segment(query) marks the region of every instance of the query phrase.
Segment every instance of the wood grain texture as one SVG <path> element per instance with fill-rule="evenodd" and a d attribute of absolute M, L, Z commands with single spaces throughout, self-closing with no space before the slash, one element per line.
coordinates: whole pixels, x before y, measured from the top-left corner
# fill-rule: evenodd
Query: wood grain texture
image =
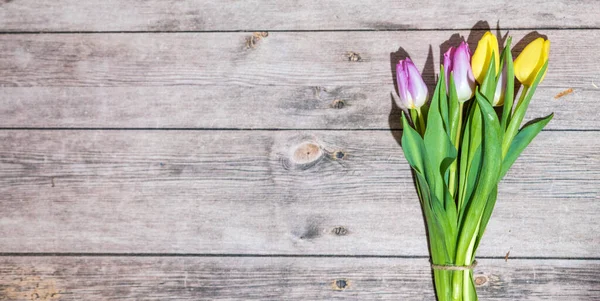
<path fill-rule="evenodd" d="M 20 131 L 0 130 L 0 196 L 3 206 L 0 231 L 0 252 L 107 252 L 257 254 L 427 255 L 424 227 L 410 172 L 392 132 L 386 131 Z M 516 256 L 599 257 L 600 231 L 598 220 L 600 212 L 599 192 L 600 160 L 598 132 L 543 132 L 524 153 L 501 185 L 497 207 L 479 252 L 480 256 L 503 256 L 509 251 Z"/>
<path fill-rule="evenodd" d="M 111 127 L 160 128 L 244 128 L 379 129 L 398 128 L 399 110 L 392 107 L 391 95 L 394 91 L 392 67 L 402 55 L 401 46 L 419 66 L 425 66 L 426 79 L 433 84 L 433 66 L 439 63 L 439 47 L 435 46 L 428 61 L 427 44 L 438 45 L 450 38 L 454 31 L 432 31 L 427 32 L 341 32 L 273 33 L 257 42 L 254 49 L 246 49 L 244 45 L 248 33 L 108 34 L 23 35 L 0 35 L 0 127 Z M 550 70 L 531 105 L 528 118 L 540 117 L 556 111 L 556 117 L 548 126 L 552 129 L 599 129 L 596 112 L 600 111 L 600 76 L 599 69 L 600 54 L 596 49 L 600 40 L 600 30 L 558 31 L 544 31 L 552 41 Z M 348 60 L 347 51 L 360 53 L 361 61 L 353 62 Z M 528 31 L 511 31 L 516 41 L 522 39 Z M 572 87 L 574 92 L 558 99 L 553 96 Z M 469 39 L 473 45 L 481 31 L 476 31 Z M 337 99 L 344 102 L 343 107 L 332 105 Z M 580 40 L 590 41 L 586 44 L 573 42 Z M 461 35 L 468 36 L 469 31 L 461 31 Z"/>
<path fill-rule="evenodd" d="M 423 220 L 410 172 L 398 144 L 400 111 L 392 101 L 394 63 L 408 55 L 423 69 L 426 81 L 432 87 L 441 52 L 464 35 L 473 49 L 482 31 L 468 31 L 470 27 L 485 28 L 485 20 L 508 29 L 517 42 L 515 54 L 538 34 L 525 29 L 537 29 L 552 40 L 550 69 L 531 106 L 527 120 L 556 112 L 555 119 L 524 153 L 501 184 L 497 206 L 478 254 L 480 264 L 476 269 L 481 300 L 600 300 L 600 241 L 600 103 L 600 7 L 595 0 L 516 1 L 379 1 L 378 5 L 354 0 L 311 1 L 89 0 L 0 0 L 0 300 L 430 300 L 434 299 Z M 88 130 L 49 130 L 45 128 L 79 128 Z M 259 38 L 251 31 L 270 31 Z"/>
<path fill-rule="evenodd" d="M 289 258 L 189 257 L 5 257 L 0 259 L 0 300 L 368 300 L 434 300 L 428 259 L 376 258 Z M 477 288 L 481 300 L 548 300 L 591 301 L 600 299 L 600 282 L 597 276 L 600 266 L 598 260 L 500 260 L 483 259 L 475 270 L 475 274 L 480 284 Z"/>
<path fill-rule="evenodd" d="M 382 0 L 375 5 L 364 1 L 350 0 L 316 1 L 312 0 L 299 2 L 290 0 L 227 1 L 190 0 L 180 1 L 140 0 L 125 1 L 111 0 L 106 1 L 96 0 L 79 1 L 75 0 L 2 0 L 0 4 L 0 31 L 183 31 L 248 30 L 328 30 L 369 29 L 377 30 L 408 29 L 471 28 L 474 22 L 481 19 L 513 28 L 568 27 L 600 27 L 600 9 L 595 0 L 580 0 L 576 1 L 560 0 L 553 1 L 533 0 L 526 3 L 519 1 L 477 1 L 473 0 L 465 1 L 456 0 L 441 2 L 432 0 L 420 1 L 415 0 L 405 1 Z"/>

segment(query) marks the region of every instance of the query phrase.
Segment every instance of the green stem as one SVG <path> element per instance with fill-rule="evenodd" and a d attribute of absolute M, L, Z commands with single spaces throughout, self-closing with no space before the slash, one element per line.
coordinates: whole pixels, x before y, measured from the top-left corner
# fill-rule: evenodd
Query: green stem
<path fill-rule="evenodd" d="M 464 270 L 462 271 L 454 271 L 452 282 L 453 286 L 452 301 L 473 301 L 477 300 L 475 296 L 471 293 L 470 286 L 472 285 L 471 272 L 470 270 Z M 458 257 L 456 261 L 456 265 L 463 266 L 472 264 L 474 257 L 474 248 L 476 240 L 477 235 L 473 235 L 468 247 L 464 256 Z M 478 222 L 476 233 L 478 233 L 479 226 L 481 219 Z"/>
<path fill-rule="evenodd" d="M 463 286 L 462 284 L 463 280 L 463 271 L 453 271 L 452 286 L 453 286 L 452 291 L 452 301 L 463 301 L 463 290 L 462 292 Z"/>
<path fill-rule="evenodd" d="M 449 171 L 449 182 L 448 186 L 450 194 L 453 198 L 456 198 L 455 194 L 456 192 L 457 168 L 458 155 L 457 158 L 451 165 Z M 458 119 L 457 129 L 454 137 L 451 137 L 454 145 L 457 151 L 459 148 L 462 128 L 463 109 L 464 102 L 459 102 Z M 457 208 L 461 208 L 459 203 Z"/>
<path fill-rule="evenodd" d="M 451 290 L 452 288 L 451 283 L 452 275 L 452 271 L 440 270 L 433 270 L 434 278 L 435 290 L 436 288 L 437 301 L 451 301 Z"/>
<path fill-rule="evenodd" d="M 510 122 L 503 139 L 502 148 L 502 157 L 504 158 L 506 155 L 512 142 L 518 131 L 520 124 L 522 120 L 517 120 L 515 119 Z M 529 86 L 524 86 L 523 90 L 520 96 L 515 110 L 519 108 L 523 101 L 529 90 Z"/>
<path fill-rule="evenodd" d="M 452 301 L 463 301 L 463 282 L 462 271 L 452 271 Z M 463 109 L 464 103 L 459 101 L 458 118 L 458 122 L 456 128 L 456 132 L 451 134 L 455 137 L 451 137 L 454 145 L 457 150 L 459 149 L 462 127 Z M 449 191 L 451 196 L 455 198 L 456 189 L 457 171 L 457 165 L 458 158 L 450 165 L 449 174 Z M 457 208 L 460 210 L 462 204 L 458 204 Z"/>
<path fill-rule="evenodd" d="M 463 271 L 463 301 L 472 301 L 477 300 L 476 294 L 473 296 L 471 289 L 472 282 L 471 275 L 472 271 L 470 270 Z M 475 245 L 477 236 L 481 223 L 481 217 L 478 222 L 478 225 L 475 232 L 476 233 L 473 237 L 469 245 L 467 253 L 465 257 L 465 261 L 464 265 L 469 265 L 473 263 L 474 259 Z"/>
<path fill-rule="evenodd" d="M 417 133 L 422 134 L 419 124 L 418 117 L 418 113 L 416 109 L 409 109 L 410 114 L 413 125 Z"/>
<path fill-rule="evenodd" d="M 419 125 L 421 129 L 423 136 L 425 132 L 425 123 L 424 119 L 425 119 L 421 108 L 423 107 L 419 107 L 415 110 L 417 110 L 417 113 L 419 121 Z"/>
<path fill-rule="evenodd" d="M 459 216 L 458 223 L 460 224 L 462 220 L 464 203 L 466 198 L 469 175 L 473 158 L 474 147 L 472 147 L 475 133 L 472 132 L 473 124 L 478 120 L 475 113 L 477 103 L 473 102 L 469 106 L 464 132 L 462 136 L 463 139 L 460 152 L 458 158 L 460 158 L 460 170 L 458 198 L 457 203 L 461 205 L 458 207 Z"/>

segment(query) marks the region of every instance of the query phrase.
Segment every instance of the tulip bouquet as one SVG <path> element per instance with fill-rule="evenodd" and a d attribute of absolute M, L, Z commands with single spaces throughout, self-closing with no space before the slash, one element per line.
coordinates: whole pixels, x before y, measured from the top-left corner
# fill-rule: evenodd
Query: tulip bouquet
<path fill-rule="evenodd" d="M 498 184 L 523 150 L 551 119 L 553 115 L 534 120 L 521 127 L 525 113 L 538 84 L 543 80 L 547 67 L 550 42 L 541 37 L 528 44 L 514 61 L 510 50 L 511 38 L 507 39 L 506 45 L 500 54 L 497 38 L 490 32 L 486 32 L 481 39 L 472 57 L 468 46 L 464 41 L 456 48 L 452 47 L 445 53 L 436 87 L 428 104 L 428 89 L 416 67 L 408 57 L 397 64 L 397 83 L 401 105 L 407 113 L 402 116 L 403 127 L 402 146 L 406 158 L 412 168 L 416 187 L 426 221 L 436 293 L 439 301 L 467 301 L 477 300 L 472 269 L 476 263 L 475 254 L 491 215 L 496 201 Z M 515 76 L 522 87 L 518 98 L 515 102 Z"/>

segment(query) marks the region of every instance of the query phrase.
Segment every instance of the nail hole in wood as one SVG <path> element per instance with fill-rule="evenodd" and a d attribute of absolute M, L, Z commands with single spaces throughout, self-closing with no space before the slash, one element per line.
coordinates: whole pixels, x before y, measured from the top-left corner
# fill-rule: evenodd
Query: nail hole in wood
<path fill-rule="evenodd" d="M 334 159 L 338 159 L 341 160 L 346 158 L 347 156 L 348 155 L 344 152 L 340 150 L 333 152 L 333 157 Z"/>
<path fill-rule="evenodd" d="M 348 234 L 348 229 L 342 226 L 339 226 L 332 229 L 332 233 L 333 233 L 338 236 L 344 236 Z"/>
<path fill-rule="evenodd" d="M 341 109 L 344 108 L 345 104 L 344 100 L 339 99 L 335 99 L 332 103 L 332 107 L 337 109 Z"/>
<path fill-rule="evenodd" d="M 350 282 L 346 279 L 336 279 L 335 281 L 334 279 L 333 285 L 332 285 L 335 290 L 342 290 L 346 289 L 350 286 Z"/>

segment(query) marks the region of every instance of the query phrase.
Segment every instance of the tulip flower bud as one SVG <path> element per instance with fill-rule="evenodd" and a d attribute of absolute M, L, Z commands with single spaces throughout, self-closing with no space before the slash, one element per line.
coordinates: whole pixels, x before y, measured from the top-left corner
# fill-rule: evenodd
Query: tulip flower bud
<path fill-rule="evenodd" d="M 502 106 L 504 102 L 505 93 L 506 85 L 506 76 L 507 78 L 506 72 L 506 68 L 507 67 L 503 68 L 502 72 L 499 76 L 494 96 L 493 102 L 493 106 Z"/>
<path fill-rule="evenodd" d="M 399 61 L 396 68 L 399 97 L 401 101 L 401 106 L 410 109 L 415 109 L 424 105 L 428 96 L 428 90 L 418 70 L 409 57 L 404 60 Z"/>
<path fill-rule="evenodd" d="M 471 98 L 474 95 L 475 81 L 470 63 L 471 59 L 470 51 L 467 44 L 463 41 L 457 48 L 451 47 L 444 55 L 444 69 L 447 91 L 450 91 L 449 87 L 450 79 L 450 74 L 452 71 L 455 86 L 459 102 L 464 102 Z"/>
<path fill-rule="evenodd" d="M 550 47 L 550 41 L 540 37 L 528 44 L 514 61 L 514 73 L 518 80 L 525 86 L 531 86 L 540 70 L 548 60 Z M 541 78 L 540 82 L 545 78 L 545 72 Z"/>
<path fill-rule="evenodd" d="M 478 45 L 474 53 L 471 61 L 473 73 L 478 83 L 482 84 L 488 72 L 488 68 L 493 54 L 495 62 L 495 67 L 496 73 L 494 76 L 498 75 L 499 70 L 500 66 L 500 56 L 498 42 L 496 37 L 492 33 L 488 31 L 483 36 L 478 43 Z"/>

